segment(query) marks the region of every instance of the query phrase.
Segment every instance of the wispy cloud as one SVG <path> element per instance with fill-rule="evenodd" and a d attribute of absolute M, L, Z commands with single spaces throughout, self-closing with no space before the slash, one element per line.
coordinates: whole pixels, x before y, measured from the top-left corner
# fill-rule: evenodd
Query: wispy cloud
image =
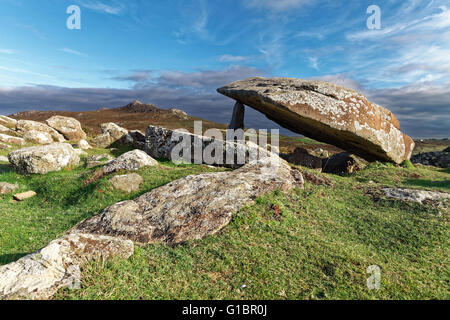
<path fill-rule="evenodd" d="M 254 8 L 260 8 L 278 11 L 282 11 L 290 9 L 297 8 L 303 5 L 313 3 L 318 1 L 310 0 L 244 0 L 244 4 L 249 7 Z"/>
<path fill-rule="evenodd" d="M 217 60 L 221 62 L 240 62 L 248 60 L 251 57 L 242 56 L 238 56 L 226 54 L 225 54 L 218 57 Z"/>
<path fill-rule="evenodd" d="M 70 54 L 75 55 L 82 57 L 88 57 L 88 55 L 86 55 L 86 54 L 79 51 L 75 50 L 65 47 L 63 48 L 61 48 L 60 51 L 63 52 Z"/>
<path fill-rule="evenodd" d="M 89 9 L 99 12 L 108 14 L 117 15 L 121 13 L 125 9 L 124 5 L 116 1 L 113 1 L 113 5 L 109 5 L 104 3 L 104 2 L 93 0 L 78 0 L 78 3 L 82 6 Z"/>

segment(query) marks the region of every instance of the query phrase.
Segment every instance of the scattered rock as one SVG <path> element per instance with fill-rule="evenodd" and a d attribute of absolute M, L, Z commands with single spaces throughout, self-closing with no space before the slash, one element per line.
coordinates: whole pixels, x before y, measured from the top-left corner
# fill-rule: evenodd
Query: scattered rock
<path fill-rule="evenodd" d="M 11 152 L 7 157 L 17 172 L 23 174 L 44 174 L 53 171 L 60 171 L 62 168 L 79 164 L 80 159 L 79 157 L 71 145 L 66 143 L 55 143 L 47 145 L 25 148 Z"/>
<path fill-rule="evenodd" d="M 167 110 L 171 113 L 175 115 L 179 118 L 183 120 L 188 120 L 189 118 L 187 113 L 181 110 L 174 108 L 170 108 L 172 109 Z"/>
<path fill-rule="evenodd" d="M 276 154 L 253 143 L 249 142 L 244 143 L 240 142 L 224 141 L 181 131 L 152 126 L 149 126 L 146 131 L 146 141 L 144 150 L 155 159 L 167 159 L 192 163 L 223 166 L 224 167 L 237 168 L 242 166 L 251 161 L 273 156 L 279 158 Z M 173 159 L 172 154 L 176 147 L 184 146 L 187 154 L 182 154 L 174 152 L 175 156 L 181 159 Z M 198 146 L 201 150 L 202 159 L 195 159 L 194 152 Z M 213 159 L 206 159 L 205 153 Z M 214 159 L 217 150 L 217 159 Z M 232 155 L 227 158 L 227 154 Z M 212 151 L 217 147 L 216 151 Z"/>
<path fill-rule="evenodd" d="M 106 148 L 110 146 L 114 141 L 112 137 L 108 134 L 106 133 L 107 134 L 102 134 L 94 138 L 91 142 L 94 145 L 101 148 Z"/>
<path fill-rule="evenodd" d="M 82 139 L 86 139 L 86 134 L 83 130 L 79 121 L 74 118 L 68 117 L 58 116 L 54 116 L 45 121 L 48 125 L 60 133 L 68 140 L 78 141 Z"/>
<path fill-rule="evenodd" d="M 9 164 L 9 162 L 8 158 L 4 156 L 0 156 L 0 162 L 8 162 Z"/>
<path fill-rule="evenodd" d="M 338 174 L 345 173 L 352 173 L 363 169 L 366 165 L 365 161 L 355 156 L 345 152 L 334 155 L 327 159 L 323 159 L 322 163 L 323 165 L 322 171 L 326 173 Z"/>
<path fill-rule="evenodd" d="M 88 150 L 92 149 L 92 145 L 91 147 L 90 145 L 86 140 L 82 139 L 78 141 L 77 145 L 80 149 L 84 150 Z"/>
<path fill-rule="evenodd" d="M 328 151 L 321 148 L 318 148 L 310 152 L 311 155 L 322 158 L 329 158 L 330 156 Z"/>
<path fill-rule="evenodd" d="M 416 155 L 411 158 L 411 162 L 415 164 L 420 164 L 429 166 L 433 166 L 442 168 L 446 168 L 450 167 L 450 152 L 448 147 L 447 149 L 441 152 L 431 152 L 423 153 Z"/>
<path fill-rule="evenodd" d="M 121 127 L 114 123 L 105 123 L 100 125 L 103 134 L 109 134 L 113 141 L 117 141 L 128 134 L 128 130 L 125 129 Z"/>
<path fill-rule="evenodd" d="M 108 259 L 115 256 L 127 259 L 133 254 L 134 250 L 133 242 L 112 237 L 80 234 L 70 234 L 51 242 L 48 246 L 32 254 L 26 256 L 15 262 L 0 267 L 0 300 L 29 299 L 50 299 L 59 289 L 69 287 L 75 287 L 81 282 L 81 267 L 87 262 L 91 260 Z"/>
<path fill-rule="evenodd" d="M 322 170 L 322 158 L 317 157 L 310 154 L 309 154 L 308 150 L 307 150 L 303 148 L 299 147 L 295 149 L 293 153 L 289 155 L 288 160 L 288 162 L 298 165 L 313 169 L 318 169 Z"/>
<path fill-rule="evenodd" d="M 16 145 L 24 145 L 25 143 L 24 139 L 17 137 L 7 135 L 3 134 L 0 134 L 0 141 L 6 143 Z"/>
<path fill-rule="evenodd" d="M 399 123 L 395 116 L 387 109 L 370 102 L 361 93 L 326 82 L 286 78 L 279 78 L 267 79 L 256 77 L 235 82 L 219 89 L 218 92 L 249 106 L 263 113 L 270 119 L 290 130 L 320 141 L 331 144 L 371 161 L 381 160 L 394 162 L 399 164 L 410 158 L 415 145 L 412 139 L 401 132 Z"/>
<path fill-rule="evenodd" d="M 88 168 L 92 168 L 101 165 L 103 165 L 112 160 L 115 158 L 108 154 L 101 154 L 99 155 L 94 155 L 90 156 L 86 159 L 86 163 L 85 167 Z"/>
<path fill-rule="evenodd" d="M 129 193 L 138 191 L 141 184 L 144 183 L 144 179 L 139 175 L 135 173 L 131 173 L 133 174 L 122 175 L 116 176 L 110 179 L 110 181 L 112 185 L 115 189 Z"/>
<path fill-rule="evenodd" d="M 434 192 L 422 190 L 407 189 L 391 188 L 385 188 L 383 190 L 388 198 L 392 198 L 403 201 L 407 201 L 419 203 L 423 204 L 423 201 L 430 200 L 438 201 L 445 199 L 450 199 L 450 193 Z"/>
<path fill-rule="evenodd" d="M 24 134 L 28 131 L 34 130 L 35 131 L 45 132 L 50 134 L 55 142 L 64 142 L 65 140 L 63 136 L 54 129 L 45 124 L 36 121 L 26 120 L 19 120 L 17 123 L 17 131 L 22 132 L 20 133 Z"/>
<path fill-rule="evenodd" d="M 14 195 L 14 199 L 18 201 L 23 201 L 27 199 L 31 198 L 37 195 L 36 192 L 32 191 L 28 191 L 26 192 Z"/>
<path fill-rule="evenodd" d="M 23 138 L 25 141 L 37 144 L 49 144 L 54 142 L 54 141 L 51 135 L 47 132 L 32 130 L 31 130 L 24 133 Z"/>
<path fill-rule="evenodd" d="M 4 182 L 0 182 L 0 194 L 8 194 L 13 192 L 18 189 L 18 185 L 16 184 L 12 184 Z"/>
<path fill-rule="evenodd" d="M 152 166 L 157 166 L 158 162 L 142 150 L 135 150 L 122 154 L 122 155 L 106 164 L 102 169 L 102 170 L 105 175 L 108 174 L 120 171 L 120 170 L 135 171 L 143 167 Z"/>
<path fill-rule="evenodd" d="M 4 126 L 13 130 L 16 130 L 17 120 L 4 116 L 0 115 L 0 125 Z"/>
<path fill-rule="evenodd" d="M 233 214 L 245 206 L 252 204 L 256 197 L 276 190 L 287 191 L 295 187 L 303 187 L 303 177 L 299 171 L 291 167 L 281 159 L 266 158 L 261 160 L 252 162 L 241 168 L 231 172 L 209 173 L 185 177 L 153 190 L 134 200 L 118 203 L 106 209 L 99 215 L 85 221 L 76 226 L 72 231 L 77 232 L 118 236 L 141 243 L 163 242 L 170 244 L 175 244 L 190 240 L 200 239 L 208 235 L 216 233 L 228 224 Z"/>
<path fill-rule="evenodd" d="M 306 171 L 301 170 L 303 171 L 301 171 L 303 175 L 305 180 L 310 183 L 314 185 L 318 185 L 318 186 L 322 185 L 329 186 L 334 186 L 332 180 L 325 176 L 324 175 Z"/>

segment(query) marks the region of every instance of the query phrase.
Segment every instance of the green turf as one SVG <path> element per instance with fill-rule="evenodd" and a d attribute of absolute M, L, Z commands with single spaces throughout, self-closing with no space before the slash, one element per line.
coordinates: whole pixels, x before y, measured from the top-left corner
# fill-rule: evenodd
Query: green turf
<path fill-rule="evenodd" d="M 404 167 L 375 163 L 364 170 L 348 176 L 326 175 L 333 181 L 334 187 L 306 185 L 305 189 L 295 189 L 288 193 L 276 192 L 258 198 L 255 204 L 236 213 L 231 223 L 219 233 L 199 241 L 192 241 L 174 247 L 158 244 L 137 247 L 134 255 L 128 260 L 116 259 L 105 263 L 100 261 L 90 263 L 83 268 L 82 288 L 78 290 L 61 290 L 54 299 L 449 299 L 449 226 L 448 209 L 439 207 L 434 202 L 422 205 L 383 199 L 376 191 L 383 187 L 398 186 L 450 192 L 449 170 L 440 169 Z M 18 176 L 7 165 L 0 165 L 0 181 L 17 182 L 20 186 L 20 191 L 35 190 L 39 196 L 20 203 L 13 203 L 10 196 L 0 196 L 0 265 L 10 262 L 45 245 L 78 222 L 99 212 L 110 204 L 135 197 L 149 190 L 186 175 L 218 170 L 205 166 L 182 165 L 177 167 L 168 162 L 161 162 L 161 167 L 139 170 L 146 182 L 136 194 L 126 194 L 112 190 L 106 176 L 88 187 L 81 184 L 94 173 L 80 167 L 42 176 Z M 366 283 L 368 276 L 366 270 L 371 264 L 381 267 L 381 290 L 368 290 Z M 109 150 L 92 150 L 98 155 Z"/>

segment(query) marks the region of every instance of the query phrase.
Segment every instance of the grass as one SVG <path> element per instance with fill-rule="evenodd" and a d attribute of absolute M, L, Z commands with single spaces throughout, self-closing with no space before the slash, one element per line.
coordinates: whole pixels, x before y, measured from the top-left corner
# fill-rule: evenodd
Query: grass
<path fill-rule="evenodd" d="M 277 191 L 258 198 L 255 203 L 235 214 L 231 223 L 219 233 L 199 241 L 192 241 L 174 247 L 158 244 L 136 247 L 135 254 L 128 260 L 116 259 L 105 263 L 101 261 L 89 263 L 83 270 L 82 288 L 78 290 L 61 290 L 54 299 L 449 299 L 449 226 L 448 209 L 439 208 L 433 204 L 402 203 L 377 197 L 373 190 L 386 186 L 398 186 L 448 192 L 450 187 L 449 171 L 427 167 L 411 168 L 374 163 L 364 170 L 348 176 L 329 176 L 335 187 L 316 186 L 307 183 L 304 189 L 295 189 L 287 193 Z M 8 167 L 0 165 L 0 181 L 18 182 L 22 191 L 32 189 L 38 192 L 38 196 L 22 203 L 12 203 L 9 196 L 0 197 L 0 265 L 10 262 L 45 245 L 78 222 L 99 212 L 110 204 L 135 197 L 149 190 L 186 175 L 217 170 L 205 166 L 175 165 L 162 161 L 160 168 L 150 168 L 138 171 L 146 182 L 136 194 L 126 194 L 112 190 L 107 182 L 110 177 L 101 179 L 92 185 L 83 188 L 82 183 L 92 172 L 81 168 L 40 176 L 19 177 Z M 381 269 L 381 290 L 369 290 L 365 284 L 369 275 L 365 272 L 370 265 L 378 265 Z M 94 150 L 89 153 L 102 154 L 109 150 Z"/>

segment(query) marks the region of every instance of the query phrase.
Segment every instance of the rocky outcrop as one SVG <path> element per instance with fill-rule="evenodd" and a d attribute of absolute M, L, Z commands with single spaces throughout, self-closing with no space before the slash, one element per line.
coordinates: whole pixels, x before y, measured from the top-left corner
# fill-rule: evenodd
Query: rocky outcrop
<path fill-rule="evenodd" d="M 398 121 L 390 111 L 367 100 L 365 96 L 355 91 L 325 82 L 286 78 L 279 78 L 267 79 L 256 77 L 232 83 L 219 89 L 218 92 L 230 97 L 263 113 L 270 119 L 290 130 L 323 142 L 331 144 L 371 161 L 377 160 L 394 162 L 399 164 L 410 158 L 415 145 L 412 139 L 400 131 L 400 126 Z"/>
<path fill-rule="evenodd" d="M 22 138 L 12 136 L 4 134 L 0 134 L 0 142 L 3 142 L 8 144 L 19 145 L 24 145 L 25 143 L 24 139 Z"/>
<path fill-rule="evenodd" d="M 411 158 L 411 162 L 415 164 L 419 164 L 433 166 L 442 168 L 446 168 L 450 167 L 450 148 L 446 148 L 448 149 L 441 152 L 431 152 L 423 153 L 416 155 Z"/>
<path fill-rule="evenodd" d="M 144 182 L 143 178 L 139 175 L 135 173 L 124 175 L 119 175 L 114 177 L 110 179 L 110 182 L 114 189 L 115 189 L 129 193 L 138 191 L 140 187 L 140 185 Z"/>
<path fill-rule="evenodd" d="M 228 224 L 233 214 L 240 210 L 243 206 L 250 205 L 260 195 L 277 190 L 286 191 L 296 187 L 303 187 L 303 178 L 300 172 L 292 168 L 278 157 L 278 162 L 269 157 L 259 161 L 255 161 L 237 170 L 230 172 L 210 173 L 189 176 L 153 190 L 134 200 L 121 202 L 106 209 L 99 215 L 85 221 L 76 226 L 71 232 L 76 232 L 118 236 L 141 243 L 148 243 L 161 242 L 171 244 L 176 244 L 189 240 L 200 239 L 208 235 L 215 233 Z"/>
<path fill-rule="evenodd" d="M 298 165 L 313 169 L 322 169 L 322 158 L 311 155 L 306 149 L 299 147 L 295 149 L 293 153 L 288 156 L 288 162 Z"/>
<path fill-rule="evenodd" d="M 178 117 L 179 119 L 184 120 L 188 120 L 189 118 L 187 113 L 179 109 L 173 108 L 172 108 L 168 110 L 168 111 Z"/>
<path fill-rule="evenodd" d="M 132 242 L 125 240 L 104 236 L 98 236 L 90 234 L 70 234 L 51 242 L 48 246 L 32 254 L 26 256 L 15 262 L 0 267 L 0 300 L 9 299 L 50 299 L 60 288 L 76 288 L 80 285 L 81 279 L 81 267 L 87 262 L 91 260 L 108 259 L 114 256 L 127 259 L 134 253 L 134 246 Z"/>
<path fill-rule="evenodd" d="M 117 158 L 111 161 L 104 166 L 103 166 L 102 170 L 104 174 L 109 174 L 123 170 L 130 171 L 134 171 L 138 170 L 143 167 L 153 166 L 157 166 L 158 162 L 143 151 L 139 150 L 134 150 L 123 154 Z"/>
<path fill-rule="evenodd" d="M 0 124 L 0 133 L 3 134 L 15 136 L 17 134 L 14 130 Z"/>
<path fill-rule="evenodd" d="M 67 117 L 61 116 L 54 116 L 46 120 L 47 125 L 51 127 L 63 135 L 65 139 L 69 140 L 78 141 L 82 139 L 86 139 L 86 134 L 83 130 L 80 122 L 74 118 Z"/>
<path fill-rule="evenodd" d="M 240 167 L 252 160 L 262 159 L 268 157 L 278 157 L 276 154 L 251 142 L 243 143 L 239 142 L 225 141 L 175 130 L 152 126 L 149 126 L 146 131 L 146 140 L 144 150 L 155 159 L 168 159 L 177 162 L 182 162 L 223 166 L 225 167 L 236 168 Z M 200 159 L 196 159 L 195 154 L 196 149 L 200 150 Z M 278 150 L 273 151 L 278 152 Z"/>
<path fill-rule="evenodd" d="M 7 157 L 17 172 L 23 174 L 44 174 L 53 171 L 60 171 L 61 169 L 69 166 L 78 165 L 80 159 L 79 157 L 71 145 L 66 143 L 54 143 L 49 145 L 25 148 L 11 152 Z"/>
<path fill-rule="evenodd" d="M 49 144 L 54 142 L 52 137 L 49 133 L 40 131 L 32 130 L 31 130 L 24 133 L 23 138 L 25 141 L 30 142 L 36 144 Z"/>
<path fill-rule="evenodd" d="M 16 130 L 17 120 L 1 115 L 0 116 L 0 125 L 2 125 L 6 127 L 11 129 Z"/>
<path fill-rule="evenodd" d="M 364 169 L 367 164 L 364 160 L 345 152 L 344 152 L 332 156 L 332 157 L 322 160 L 322 171 L 326 173 L 338 174 L 345 173 L 353 173 L 360 170 Z"/>
<path fill-rule="evenodd" d="M 389 188 L 382 189 L 387 197 L 403 201 L 407 201 L 411 202 L 422 203 L 427 200 L 439 201 L 440 200 L 450 199 L 450 193 L 435 192 L 422 190 L 409 189 Z"/>
<path fill-rule="evenodd" d="M 29 131 L 37 131 L 46 133 L 50 134 L 54 142 L 64 142 L 65 140 L 63 136 L 54 129 L 45 124 L 36 121 L 26 120 L 19 120 L 17 123 L 17 131 L 23 134 L 24 134 Z"/>

